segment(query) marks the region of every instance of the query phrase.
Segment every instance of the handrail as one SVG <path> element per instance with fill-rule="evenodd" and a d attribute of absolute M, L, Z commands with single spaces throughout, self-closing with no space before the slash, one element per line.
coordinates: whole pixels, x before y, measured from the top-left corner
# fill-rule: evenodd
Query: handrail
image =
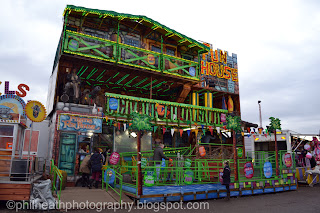
<path fill-rule="evenodd" d="M 199 67 L 200 67 L 198 62 L 185 59 L 161 53 L 156 52 L 149 50 L 117 42 L 102 38 L 68 30 L 66 30 L 66 38 L 63 45 L 63 52 L 97 59 L 104 60 L 120 64 L 122 64 L 150 70 L 158 72 L 162 72 L 166 74 L 173 75 L 185 78 L 192 80 L 199 80 Z M 84 45 L 84 47 L 78 47 L 77 49 L 69 48 L 69 37 Z M 157 67 L 147 59 L 148 55 L 152 55 L 159 60 Z M 110 55 L 106 54 L 98 49 L 102 47 L 112 47 L 114 51 L 110 50 Z M 194 67 L 195 71 L 196 71 L 194 77 L 184 68 Z M 172 66 L 166 68 L 165 63 L 166 59 L 171 61 Z M 129 59 L 123 58 L 123 54 L 120 53 L 125 53 L 131 56 Z M 86 41 L 80 38 L 89 39 L 95 41 L 96 44 Z M 87 52 L 83 52 L 84 51 L 93 50 L 94 53 Z M 142 61 L 144 63 L 135 63 L 138 61 Z M 179 73 L 175 72 L 178 70 L 182 71 Z M 177 60 L 179 63 L 172 62 Z M 139 54 L 143 52 L 143 56 Z"/>
<path fill-rule="evenodd" d="M 54 160 L 51 160 L 50 176 L 51 175 L 53 176 L 52 187 L 52 191 L 55 192 L 58 198 L 58 208 L 59 208 L 61 193 L 62 187 L 63 177 L 60 171 L 57 166 L 54 165 Z M 59 182 L 60 184 L 60 186 L 58 187 Z M 58 189 L 59 187 L 59 194 L 58 191 L 57 193 Z"/>
<path fill-rule="evenodd" d="M 104 186 L 105 183 L 106 191 L 108 191 L 108 188 L 111 188 L 115 193 L 119 195 L 120 199 L 119 201 L 121 206 L 122 198 L 122 192 L 123 178 L 121 174 L 117 172 L 115 168 L 113 167 L 107 166 L 103 166 L 102 171 L 102 188 L 103 190 Z M 106 177 L 105 178 L 105 173 L 109 168 L 113 169 L 115 177 L 112 187 L 109 183 L 109 177 L 108 173 Z M 118 179 L 119 181 L 119 192 L 114 188 L 116 188 L 117 180 Z"/>

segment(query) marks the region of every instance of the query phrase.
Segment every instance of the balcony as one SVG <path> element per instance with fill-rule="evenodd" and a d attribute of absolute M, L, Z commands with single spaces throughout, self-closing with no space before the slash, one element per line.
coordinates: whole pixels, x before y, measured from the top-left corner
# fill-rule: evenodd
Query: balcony
<path fill-rule="evenodd" d="M 192 81 L 199 81 L 200 68 L 198 62 L 188 60 L 144 49 L 113 41 L 67 30 L 65 32 L 65 36 L 62 47 L 64 53 L 86 57 L 113 63 L 116 64 L 128 66 L 139 69 L 151 71 L 160 74 L 166 75 L 166 77 L 178 77 Z"/>
<path fill-rule="evenodd" d="M 157 100 L 123 95 L 111 93 L 105 93 L 106 99 L 106 107 L 105 114 L 110 118 L 115 118 L 119 120 L 129 120 L 129 117 L 132 112 L 137 112 L 151 116 L 152 120 L 152 123 L 160 125 L 173 126 L 200 126 L 202 125 L 207 126 L 211 126 L 222 127 L 220 118 L 222 113 L 228 113 L 227 110 L 206 107 L 180 103 Z M 115 105 L 117 106 L 116 109 L 110 109 L 110 99 L 113 103 L 116 101 Z"/>

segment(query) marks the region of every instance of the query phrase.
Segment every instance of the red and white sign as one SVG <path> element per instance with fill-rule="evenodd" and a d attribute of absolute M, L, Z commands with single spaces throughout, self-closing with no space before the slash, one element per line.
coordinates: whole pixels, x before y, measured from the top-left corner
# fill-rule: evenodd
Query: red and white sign
<path fill-rule="evenodd" d="M 249 162 L 245 163 L 244 167 L 244 171 L 245 177 L 249 179 L 253 177 L 254 175 L 254 170 L 252 162 Z"/>
<path fill-rule="evenodd" d="M 120 154 L 116 152 L 113 152 L 110 157 L 109 162 L 111 165 L 115 165 L 118 164 L 118 163 L 120 159 Z"/>
<path fill-rule="evenodd" d="M 284 163 L 286 167 L 290 168 L 291 167 L 293 162 L 292 161 L 292 157 L 290 153 L 287 153 L 283 155 L 283 163 Z"/>

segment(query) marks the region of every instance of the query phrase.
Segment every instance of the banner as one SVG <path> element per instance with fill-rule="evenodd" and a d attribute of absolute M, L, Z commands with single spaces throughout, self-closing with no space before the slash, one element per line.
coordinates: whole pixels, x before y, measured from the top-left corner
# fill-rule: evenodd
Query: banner
<path fill-rule="evenodd" d="M 100 133 L 102 132 L 102 118 L 98 117 L 90 116 L 86 116 L 71 114 L 60 114 L 59 117 L 58 126 L 58 130 L 69 131 L 89 132 Z"/>

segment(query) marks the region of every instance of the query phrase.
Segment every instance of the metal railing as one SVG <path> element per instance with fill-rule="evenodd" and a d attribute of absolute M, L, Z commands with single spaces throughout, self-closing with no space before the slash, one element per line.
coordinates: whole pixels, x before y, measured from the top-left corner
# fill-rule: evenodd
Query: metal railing
<path fill-rule="evenodd" d="M 102 189 L 104 189 L 104 186 L 107 192 L 109 188 L 113 190 L 116 194 L 118 194 L 120 198 L 119 199 L 120 204 L 121 206 L 122 198 L 122 190 L 123 178 L 121 174 L 122 173 L 117 172 L 115 167 L 111 166 L 103 166 L 102 171 Z M 119 191 L 115 190 L 117 189 L 115 188 L 119 188 Z M 115 178 L 114 179 L 110 181 L 111 178 Z M 118 187 L 117 186 L 118 184 Z"/>
<path fill-rule="evenodd" d="M 89 35 L 68 30 L 65 31 L 66 39 L 64 39 L 63 52 L 82 56 L 111 62 L 135 67 L 163 73 L 169 75 L 173 75 L 194 80 L 199 80 L 199 66 L 198 62 L 193 61 L 164 54 L 121 43 Z M 195 71 L 192 75 L 189 69 Z"/>
<path fill-rule="evenodd" d="M 157 100 L 123 95 L 112 93 L 105 93 L 106 99 L 106 110 L 105 114 L 109 116 L 121 117 L 124 119 L 129 119 L 131 113 L 137 112 L 151 116 L 152 122 L 161 123 L 161 122 L 166 123 L 183 125 L 188 126 L 193 125 L 195 121 L 198 125 L 213 125 L 221 127 L 222 126 L 220 118 L 222 113 L 227 113 L 227 110 L 206 107 L 187 104 Z M 118 105 L 117 110 L 111 110 L 109 104 L 111 98 L 117 99 Z M 163 115 L 158 115 L 157 107 L 163 107 Z"/>

